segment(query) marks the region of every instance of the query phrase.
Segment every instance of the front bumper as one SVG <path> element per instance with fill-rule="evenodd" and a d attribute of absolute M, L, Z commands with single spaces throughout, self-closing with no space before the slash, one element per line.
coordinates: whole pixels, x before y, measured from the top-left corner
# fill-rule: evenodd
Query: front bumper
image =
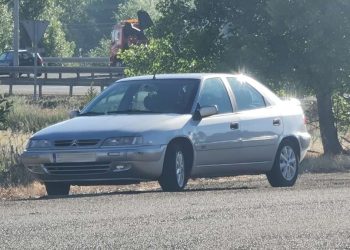
<path fill-rule="evenodd" d="M 165 156 L 166 145 L 158 146 L 147 146 L 128 148 L 111 148 L 58 150 L 26 151 L 20 156 L 25 167 L 38 179 L 45 182 L 66 182 L 72 184 L 93 184 L 124 183 L 138 182 L 144 180 L 155 180 L 159 178 L 162 172 L 164 158 Z"/>

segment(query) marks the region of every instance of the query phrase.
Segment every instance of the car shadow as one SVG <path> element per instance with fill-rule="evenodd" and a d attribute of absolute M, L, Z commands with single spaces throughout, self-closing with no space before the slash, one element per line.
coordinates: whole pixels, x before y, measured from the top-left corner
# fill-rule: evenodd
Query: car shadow
<path fill-rule="evenodd" d="M 190 193 L 201 192 L 226 191 L 252 190 L 260 188 L 256 186 L 242 186 L 240 187 L 212 187 L 204 188 L 206 187 L 196 188 L 192 188 L 186 189 L 182 191 L 176 192 L 167 192 L 160 189 L 146 190 L 135 190 L 117 191 L 112 192 L 90 193 L 84 193 L 82 194 L 76 193 L 64 196 L 47 196 L 47 195 L 37 198 L 21 199 L 26 201 L 31 200 L 45 200 L 68 199 L 75 199 L 80 198 L 99 197 L 107 196 L 128 195 L 132 195 L 151 194 L 155 194 L 159 193 L 168 194 Z"/>

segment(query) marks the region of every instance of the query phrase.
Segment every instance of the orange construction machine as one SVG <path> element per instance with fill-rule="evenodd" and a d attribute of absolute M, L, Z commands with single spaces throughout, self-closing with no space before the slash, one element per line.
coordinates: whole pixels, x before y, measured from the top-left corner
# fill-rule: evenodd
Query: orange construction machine
<path fill-rule="evenodd" d="M 130 45 L 135 44 L 145 44 L 148 40 L 144 34 L 144 30 L 152 26 L 153 23 L 149 15 L 146 11 L 141 10 L 137 12 L 138 19 L 130 19 L 124 20 L 115 25 L 111 34 L 112 38 L 111 37 L 110 58 L 110 66 L 122 66 L 122 61 L 118 57 L 118 52 L 129 48 Z"/>

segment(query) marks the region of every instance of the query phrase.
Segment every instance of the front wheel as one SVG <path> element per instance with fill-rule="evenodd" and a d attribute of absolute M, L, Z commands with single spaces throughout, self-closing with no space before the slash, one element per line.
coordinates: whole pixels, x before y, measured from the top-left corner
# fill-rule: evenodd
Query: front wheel
<path fill-rule="evenodd" d="M 299 159 L 295 149 L 295 145 L 289 141 L 285 141 L 281 143 L 281 144 L 277 152 L 273 167 L 271 171 L 267 173 L 267 178 L 272 187 L 289 187 L 294 185 L 298 176 L 299 163 Z"/>
<path fill-rule="evenodd" d="M 169 192 L 179 191 L 183 190 L 187 183 L 189 176 L 188 171 L 190 167 L 189 164 L 189 160 L 184 150 L 180 145 L 176 144 L 171 144 L 167 150 L 163 166 L 163 171 L 159 181 L 160 186 L 161 186 L 163 191 L 171 191 Z"/>
<path fill-rule="evenodd" d="M 68 195 L 70 190 L 70 184 L 64 183 L 46 182 L 45 181 L 45 185 L 47 193 L 49 196 L 58 195 Z"/>

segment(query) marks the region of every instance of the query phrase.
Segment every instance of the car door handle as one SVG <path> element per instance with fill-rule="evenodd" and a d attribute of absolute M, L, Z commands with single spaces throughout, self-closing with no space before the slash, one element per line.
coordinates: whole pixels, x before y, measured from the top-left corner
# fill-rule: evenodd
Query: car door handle
<path fill-rule="evenodd" d="M 230 129 L 235 130 L 239 129 L 239 123 L 237 122 L 233 123 L 230 124 Z"/>
<path fill-rule="evenodd" d="M 276 126 L 280 126 L 281 124 L 281 120 L 278 118 L 277 118 L 273 120 L 273 125 Z"/>

